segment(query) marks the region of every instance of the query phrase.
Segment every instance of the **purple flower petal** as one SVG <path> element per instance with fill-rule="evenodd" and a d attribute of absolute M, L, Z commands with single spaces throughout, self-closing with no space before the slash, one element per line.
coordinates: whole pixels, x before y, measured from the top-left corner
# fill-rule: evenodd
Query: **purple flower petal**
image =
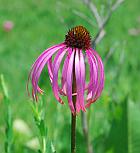
<path fill-rule="evenodd" d="M 80 103 L 78 104 L 80 105 L 82 110 L 85 111 L 84 100 L 84 90 L 81 78 L 81 74 L 79 73 L 83 73 L 83 74 L 85 73 L 81 71 L 83 70 L 79 68 L 82 68 L 80 66 L 79 51 L 77 48 L 75 58 L 75 69 L 76 83 L 77 97 L 76 103 Z"/>
<path fill-rule="evenodd" d="M 99 66 L 100 78 L 100 82 L 99 87 L 97 92 L 96 97 L 97 98 L 100 96 L 102 91 L 104 87 L 104 68 L 103 63 L 100 57 L 97 53 L 98 52 L 96 52 L 92 49 L 91 48 L 91 53 L 95 56 L 96 56 Z"/>
<path fill-rule="evenodd" d="M 81 102 L 83 106 L 83 111 L 86 111 L 84 103 L 84 96 L 85 82 L 85 63 L 84 56 L 82 52 L 82 50 L 80 50 L 80 64 L 79 62 L 80 71 L 81 85 L 81 93 L 82 97 L 81 98 Z"/>
<path fill-rule="evenodd" d="M 52 82 L 53 75 L 52 70 L 52 57 L 48 60 L 47 65 L 48 69 L 48 73 L 50 78 L 51 84 Z"/>
<path fill-rule="evenodd" d="M 72 99 L 72 84 L 73 72 L 72 74 L 73 68 L 73 64 L 75 51 L 73 50 L 72 54 L 71 54 L 68 66 L 67 72 L 67 76 L 66 89 L 68 101 L 69 106 L 73 114 L 75 114 L 75 110 Z"/>
<path fill-rule="evenodd" d="M 39 78 L 42 71 L 44 67 L 47 62 L 55 52 L 59 49 L 64 48 L 64 45 L 60 44 L 60 46 L 57 45 L 55 48 L 55 46 L 50 48 L 49 49 L 44 51 L 38 58 L 33 65 L 31 71 L 29 75 L 29 77 L 31 77 L 33 89 L 33 98 L 36 97 L 36 93 L 40 91 L 36 90 L 38 89 L 38 78 Z"/>
<path fill-rule="evenodd" d="M 81 49 L 80 52 L 80 65 L 81 75 L 81 79 L 83 90 L 84 92 L 85 84 L 85 64 L 84 57 Z"/>
<path fill-rule="evenodd" d="M 33 75 L 32 78 L 35 78 L 36 84 L 38 84 L 38 78 L 39 78 L 42 71 L 47 62 L 52 56 L 56 51 L 62 48 L 65 48 L 63 47 L 58 47 L 60 48 L 57 47 L 49 51 L 45 54 L 44 55 L 37 64 L 35 68 L 34 69 Z"/>
<path fill-rule="evenodd" d="M 61 103 L 63 104 L 63 102 L 61 98 L 60 99 L 59 94 L 58 79 L 58 71 L 62 60 L 66 52 L 67 51 L 62 48 L 57 54 L 54 60 L 53 69 L 54 70 L 53 73 L 52 86 L 55 98 Z"/>
<path fill-rule="evenodd" d="M 93 93 L 92 94 L 92 96 L 93 98 L 97 90 L 98 86 L 98 79 L 99 81 L 98 72 L 98 64 L 96 59 L 93 55 L 93 57 L 91 56 L 89 51 L 88 50 L 87 55 L 90 67 L 90 82 L 88 88 L 88 93 L 87 94 Z"/>
<path fill-rule="evenodd" d="M 51 83 L 52 83 L 53 75 L 53 69 L 54 71 L 52 61 L 52 56 L 48 61 L 47 63 L 48 71 Z M 65 92 L 59 87 L 58 86 L 59 90 L 58 88 L 60 94 L 66 96 L 66 92 Z M 54 62 L 54 64 L 55 64 L 55 63 Z"/>
<path fill-rule="evenodd" d="M 97 89 L 89 93 L 88 96 L 89 97 L 91 98 L 91 99 L 89 99 L 87 105 L 86 103 L 86 107 L 89 107 L 91 103 L 95 102 L 99 97 L 100 96 L 104 86 L 104 69 L 102 61 L 100 57 L 94 50 L 90 49 L 89 52 L 90 57 L 92 58 L 96 57 L 96 59 L 98 63 L 98 82 L 96 88 Z M 91 93 L 92 93 L 92 98 L 91 97 Z"/>
<path fill-rule="evenodd" d="M 68 48 L 68 55 L 67 55 L 63 65 L 62 73 L 61 82 L 61 87 L 64 92 L 65 94 L 66 92 L 66 86 L 67 74 L 67 70 L 69 62 L 70 57 L 72 53 L 72 49 L 70 48 Z"/>

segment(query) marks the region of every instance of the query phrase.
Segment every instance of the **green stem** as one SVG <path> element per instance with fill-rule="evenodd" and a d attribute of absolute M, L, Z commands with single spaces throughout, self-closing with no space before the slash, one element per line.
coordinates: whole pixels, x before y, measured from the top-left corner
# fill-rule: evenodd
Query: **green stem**
<path fill-rule="evenodd" d="M 42 138 L 42 153 L 46 153 L 46 140 L 44 135 Z"/>
<path fill-rule="evenodd" d="M 45 119 L 44 112 L 45 112 L 43 102 L 44 101 L 40 100 L 40 103 L 34 103 L 31 105 L 33 112 L 35 123 L 39 131 L 40 147 L 40 148 L 39 152 L 42 153 L 46 153 L 46 143 L 47 129 L 45 125 L 45 121 L 44 117 Z"/>
<path fill-rule="evenodd" d="M 5 120 L 6 124 L 5 135 L 6 139 L 5 140 L 5 147 L 4 145 L 5 149 L 5 153 L 11 153 L 12 148 L 13 144 L 13 137 L 12 122 L 11 108 L 10 101 L 8 91 L 8 89 L 5 82 L 4 77 L 1 73 L 0 78 L 0 80 L 3 92 L 4 98 L 5 108 L 6 106 L 5 115 Z"/>
<path fill-rule="evenodd" d="M 6 147 L 5 145 L 6 149 L 5 147 L 6 151 L 5 149 L 6 153 L 11 153 L 12 141 L 12 137 L 11 139 L 12 133 L 12 122 L 11 115 L 10 104 L 8 104 L 7 109 L 7 113 L 6 117 L 7 115 L 6 120 L 6 136 L 7 138 L 6 143 Z"/>

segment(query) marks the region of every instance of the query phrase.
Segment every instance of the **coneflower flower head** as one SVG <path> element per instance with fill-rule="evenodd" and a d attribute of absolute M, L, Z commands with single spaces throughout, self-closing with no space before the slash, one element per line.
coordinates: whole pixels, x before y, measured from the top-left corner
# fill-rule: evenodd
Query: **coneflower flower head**
<path fill-rule="evenodd" d="M 52 88 L 54 95 L 58 102 L 62 104 L 64 103 L 61 97 L 63 96 L 67 96 L 69 106 L 73 114 L 78 113 L 80 110 L 85 111 L 87 106 L 88 107 L 97 100 L 100 96 L 104 86 L 104 67 L 101 59 L 97 52 L 91 48 L 91 38 L 89 33 L 85 27 L 81 26 L 76 26 L 68 31 L 67 35 L 65 36 L 65 40 L 62 44 L 55 45 L 45 50 L 36 60 L 32 66 L 29 76 L 28 80 L 31 79 L 32 87 L 32 95 L 33 99 L 37 100 L 37 93 L 41 93 L 43 92 L 38 85 L 38 81 L 42 71 L 45 66 L 47 65 L 49 76 L 51 82 Z M 58 82 L 58 75 L 60 68 L 60 66 L 63 60 L 65 61 L 62 66 L 61 81 L 60 85 Z M 87 84 L 86 82 L 87 75 L 86 73 L 86 59 L 89 66 L 89 80 Z M 72 88 L 73 84 L 73 75 L 75 75 L 76 91 L 74 94 Z M 73 101 L 73 96 L 76 96 L 76 102 L 75 107 Z"/>
<path fill-rule="evenodd" d="M 68 46 L 66 47 L 77 48 L 84 50 L 89 49 L 91 45 L 91 39 L 89 33 L 85 27 L 81 26 L 77 26 L 69 30 L 68 34 L 64 37 L 66 37 L 65 40 L 65 44 Z"/>

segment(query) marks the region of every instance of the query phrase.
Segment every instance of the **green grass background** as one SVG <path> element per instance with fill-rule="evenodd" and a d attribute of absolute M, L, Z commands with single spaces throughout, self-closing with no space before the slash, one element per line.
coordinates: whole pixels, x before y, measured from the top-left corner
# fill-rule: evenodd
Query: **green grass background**
<path fill-rule="evenodd" d="M 24 146 L 26 142 L 38 135 L 38 132 L 35 126 L 31 109 L 29 102 L 30 101 L 26 91 L 26 82 L 31 65 L 41 52 L 47 48 L 53 45 L 64 41 L 65 35 L 69 28 L 78 25 L 83 25 L 90 31 L 93 38 L 97 32 L 97 27 L 93 27 L 84 20 L 74 14 L 72 10 L 77 10 L 82 12 L 90 18 L 96 26 L 96 22 L 90 11 L 87 8 L 80 0 L 59 0 L 61 1 L 50 0 L 0 0 L 0 73 L 4 75 L 9 91 L 12 107 L 13 120 L 20 118 L 27 123 L 31 131 L 31 137 L 26 137 L 25 135 L 15 136 L 14 141 L 15 145 L 14 152 L 22 153 L 35 152 Z M 135 135 L 139 135 L 139 131 L 135 134 L 136 129 L 140 128 L 139 116 L 138 116 L 140 108 L 139 102 L 140 98 L 139 90 L 140 84 L 140 35 L 133 36 L 128 33 L 130 29 L 140 27 L 140 0 L 126 0 L 113 14 L 105 29 L 106 31 L 106 37 L 97 45 L 96 49 L 104 61 L 109 49 L 113 47 L 114 49 L 113 55 L 105 62 L 105 74 L 106 76 L 104 92 L 98 102 L 92 105 L 90 109 L 86 111 L 90 113 L 89 126 L 91 142 L 96 153 L 121 153 L 136 152 L 137 150 L 135 146 L 140 141 L 139 137 L 135 139 Z M 40 79 L 40 85 L 45 91 L 43 98 L 46 103 L 46 122 L 48 129 L 48 149 L 50 145 L 51 140 L 54 144 L 58 153 L 63 153 L 70 152 L 70 123 L 70 111 L 66 101 L 64 106 L 60 105 L 53 96 L 48 77 L 47 71 L 44 71 Z M 5 124 L 4 120 L 5 108 L 3 101 L 3 94 L 0 88 L 0 152 L 4 152 L 4 142 L 5 138 L 4 133 Z M 77 153 L 85 153 L 86 144 L 85 144 L 81 126 L 80 114 L 78 117 L 77 132 Z M 4 21 L 11 20 L 14 22 L 14 28 L 9 32 L 5 32 L 2 26 Z M 107 9 L 102 6 L 108 1 L 104 0 L 96 0 L 95 2 L 100 12 L 103 12 L 107 13 Z M 129 127 L 133 123 L 135 129 Z"/>

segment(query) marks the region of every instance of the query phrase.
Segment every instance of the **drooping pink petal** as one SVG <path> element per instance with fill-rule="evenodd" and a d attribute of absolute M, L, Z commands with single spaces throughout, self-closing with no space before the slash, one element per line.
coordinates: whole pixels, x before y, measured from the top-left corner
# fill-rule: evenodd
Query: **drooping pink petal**
<path fill-rule="evenodd" d="M 85 62 L 84 57 L 81 49 L 80 51 L 80 69 L 81 79 L 83 90 L 84 92 L 85 84 Z"/>
<path fill-rule="evenodd" d="M 95 88 L 97 84 L 98 78 L 98 64 L 95 58 L 96 57 L 91 57 L 91 54 L 90 56 L 89 51 L 86 52 L 87 56 L 89 65 L 90 73 L 90 79 L 87 89 L 88 89 L 88 93 L 92 91 L 90 90 L 94 90 L 92 89 Z"/>
<path fill-rule="evenodd" d="M 40 62 L 42 58 L 46 56 L 43 56 L 47 54 L 46 53 L 53 49 L 59 49 L 60 48 L 65 46 L 64 43 L 60 43 L 62 44 L 55 45 L 45 50 L 36 60 L 32 66 L 29 74 L 28 79 L 27 86 L 30 78 L 31 76 L 32 78 L 33 72 L 34 72 L 36 71 L 35 66 L 37 69 L 37 63 L 39 66 L 39 60 Z M 59 48 L 57 48 L 57 47 L 58 47 Z"/>
<path fill-rule="evenodd" d="M 94 58 L 95 56 L 98 64 L 98 82 L 96 88 L 96 89 L 94 92 L 92 89 L 92 92 L 88 94 L 90 94 L 90 98 L 91 97 L 91 93 L 92 93 L 92 99 L 90 100 L 89 98 L 88 104 L 87 102 L 86 107 L 89 107 L 91 103 L 95 102 L 99 97 L 100 96 L 104 86 L 104 70 L 102 61 L 100 57 L 95 51 L 91 49 L 90 51 L 89 49 L 89 53 L 90 57 Z"/>
<path fill-rule="evenodd" d="M 91 59 L 88 53 L 88 50 L 86 53 L 88 61 L 90 74 L 90 79 L 89 83 L 86 88 L 88 91 L 87 92 L 87 96 L 86 101 L 90 101 L 88 100 L 92 99 L 92 89 L 95 88 L 97 76 L 97 70 L 95 65 L 93 64 Z"/>
<path fill-rule="evenodd" d="M 63 102 L 61 98 L 59 97 L 59 93 L 58 78 L 58 73 L 61 62 L 66 52 L 67 51 L 62 48 L 57 54 L 54 60 L 53 69 L 54 70 L 53 73 L 52 86 L 55 98 L 61 103 L 63 104 Z"/>
<path fill-rule="evenodd" d="M 52 72 L 52 57 L 48 60 L 47 64 L 49 77 L 52 84 L 53 73 Z"/>
<path fill-rule="evenodd" d="M 31 72 L 36 63 L 40 61 L 43 56 L 48 52 L 53 49 L 56 49 L 58 46 L 58 49 L 65 46 L 65 44 L 64 43 L 58 44 L 51 47 L 47 49 L 38 57 L 34 63 L 31 68 Z"/>
<path fill-rule="evenodd" d="M 47 63 L 48 71 L 51 83 L 52 83 L 53 75 L 53 70 L 54 72 L 53 65 L 56 63 L 52 64 L 52 56 L 48 61 Z M 62 95 L 66 96 L 66 92 L 65 92 L 59 87 L 58 86 L 59 90 L 59 93 Z"/>
<path fill-rule="evenodd" d="M 47 51 L 49 52 L 45 52 L 47 53 L 43 55 L 41 59 L 40 57 L 40 59 L 37 63 L 36 67 L 34 68 L 33 77 L 36 77 L 36 79 L 34 79 L 38 81 L 39 76 L 40 78 L 40 72 L 41 74 L 42 70 L 46 64 L 49 59 L 49 57 L 50 59 L 52 55 L 58 50 L 65 47 L 60 46 L 62 47 L 57 47 L 52 49 L 52 50 Z"/>
<path fill-rule="evenodd" d="M 44 51 L 36 60 L 32 66 L 29 74 L 28 79 L 27 85 L 28 87 L 29 79 L 33 76 L 33 72 L 35 72 L 37 67 L 37 63 L 39 66 L 38 62 L 39 64 L 39 60 L 40 62 L 42 58 L 45 57 L 44 55 L 51 50 L 55 48 L 55 50 L 58 46 L 58 49 L 64 46 L 63 42 L 62 44 L 59 44 L 51 47 Z"/>
<path fill-rule="evenodd" d="M 79 103 L 80 102 L 76 102 L 76 113 L 79 113 L 81 109 L 81 107 Z"/>
<path fill-rule="evenodd" d="M 83 90 L 84 90 L 81 78 L 81 74 L 80 74 L 82 70 L 80 70 L 80 64 L 79 55 L 79 51 L 80 50 L 76 49 L 75 62 L 75 70 L 76 84 L 76 88 L 77 94 L 76 103 L 80 103 L 78 104 L 80 105 L 82 110 L 85 111 L 84 100 L 84 94 Z"/>
<path fill-rule="evenodd" d="M 99 66 L 100 78 L 100 82 L 99 87 L 97 92 L 96 97 L 97 98 L 100 96 L 102 91 L 104 87 L 104 68 L 103 63 L 100 57 L 97 52 L 92 49 L 91 48 L 91 53 L 95 56 L 96 56 Z"/>
<path fill-rule="evenodd" d="M 87 101 L 92 100 L 92 91 L 88 93 L 87 96 L 86 101 L 89 102 Z"/>
<path fill-rule="evenodd" d="M 68 53 L 64 62 L 63 68 L 62 71 L 61 84 L 61 88 L 64 92 L 65 94 L 66 92 L 66 86 L 67 74 L 67 70 L 69 62 L 70 57 L 72 53 L 72 49 L 70 48 L 69 47 L 67 53 L 68 51 Z"/>
<path fill-rule="evenodd" d="M 75 51 L 74 49 L 70 57 L 67 71 L 67 76 L 66 89 L 68 101 L 68 103 L 72 113 L 75 114 L 75 110 L 72 99 L 72 86 L 73 72 L 72 74 L 73 68 L 73 64 L 75 52 Z"/>
<path fill-rule="evenodd" d="M 97 77 L 95 81 L 92 85 L 93 86 L 90 86 L 88 90 L 87 101 L 86 107 L 89 107 L 91 103 L 95 102 L 97 99 L 96 97 L 97 91 L 99 87 L 100 76 L 99 71 L 99 67 L 98 65 L 96 70 L 98 71 L 96 71 L 97 75 Z M 91 63 L 93 67 L 95 64 L 94 60 L 92 59 L 96 58 L 89 53 L 91 52 L 88 52 L 90 59 L 91 57 Z M 96 62 L 96 59 L 95 60 Z"/>
<path fill-rule="evenodd" d="M 92 99 L 96 93 L 98 86 L 99 79 L 98 70 L 98 65 L 97 61 L 95 57 L 90 55 L 90 53 L 88 50 L 87 55 L 88 59 L 90 68 L 90 81 L 91 81 L 88 87 L 88 93 L 86 93 L 91 95 L 92 92 Z"/>
<path fill-rule="evenodd" d="M 33 90 L 34 95 L 36 96 L 37 91 L 38 93 L 37 87 L 38 89 L 38 80 L 42 71 L 44 67 L 47 62 L 55 52 L 59 49 L 64 48 L 64 47 L 63 45 L 59 45 L 61 46 L 53 47 L 53 49 L 49 49 L 43 52 L 36 61 L 33 65 L 32 69 L 31 70 L 31 74 L 29 74 L 31 78 L 32 82 Z"/>
<path fill-rule="evenodd" d="M 81 102 L 84 106 L 83 111 L 87 111 L 85 110 L 84 99 L 84 95 L 85 83 L 85 63 L 84 56 L 82 52 L 82 50 L 80 50 L 80 64 L 79 62 L 80 71 L 81 85 L 81 91 L 82 97 L 80 98 L 83 98 L 81 101 Z"/>

